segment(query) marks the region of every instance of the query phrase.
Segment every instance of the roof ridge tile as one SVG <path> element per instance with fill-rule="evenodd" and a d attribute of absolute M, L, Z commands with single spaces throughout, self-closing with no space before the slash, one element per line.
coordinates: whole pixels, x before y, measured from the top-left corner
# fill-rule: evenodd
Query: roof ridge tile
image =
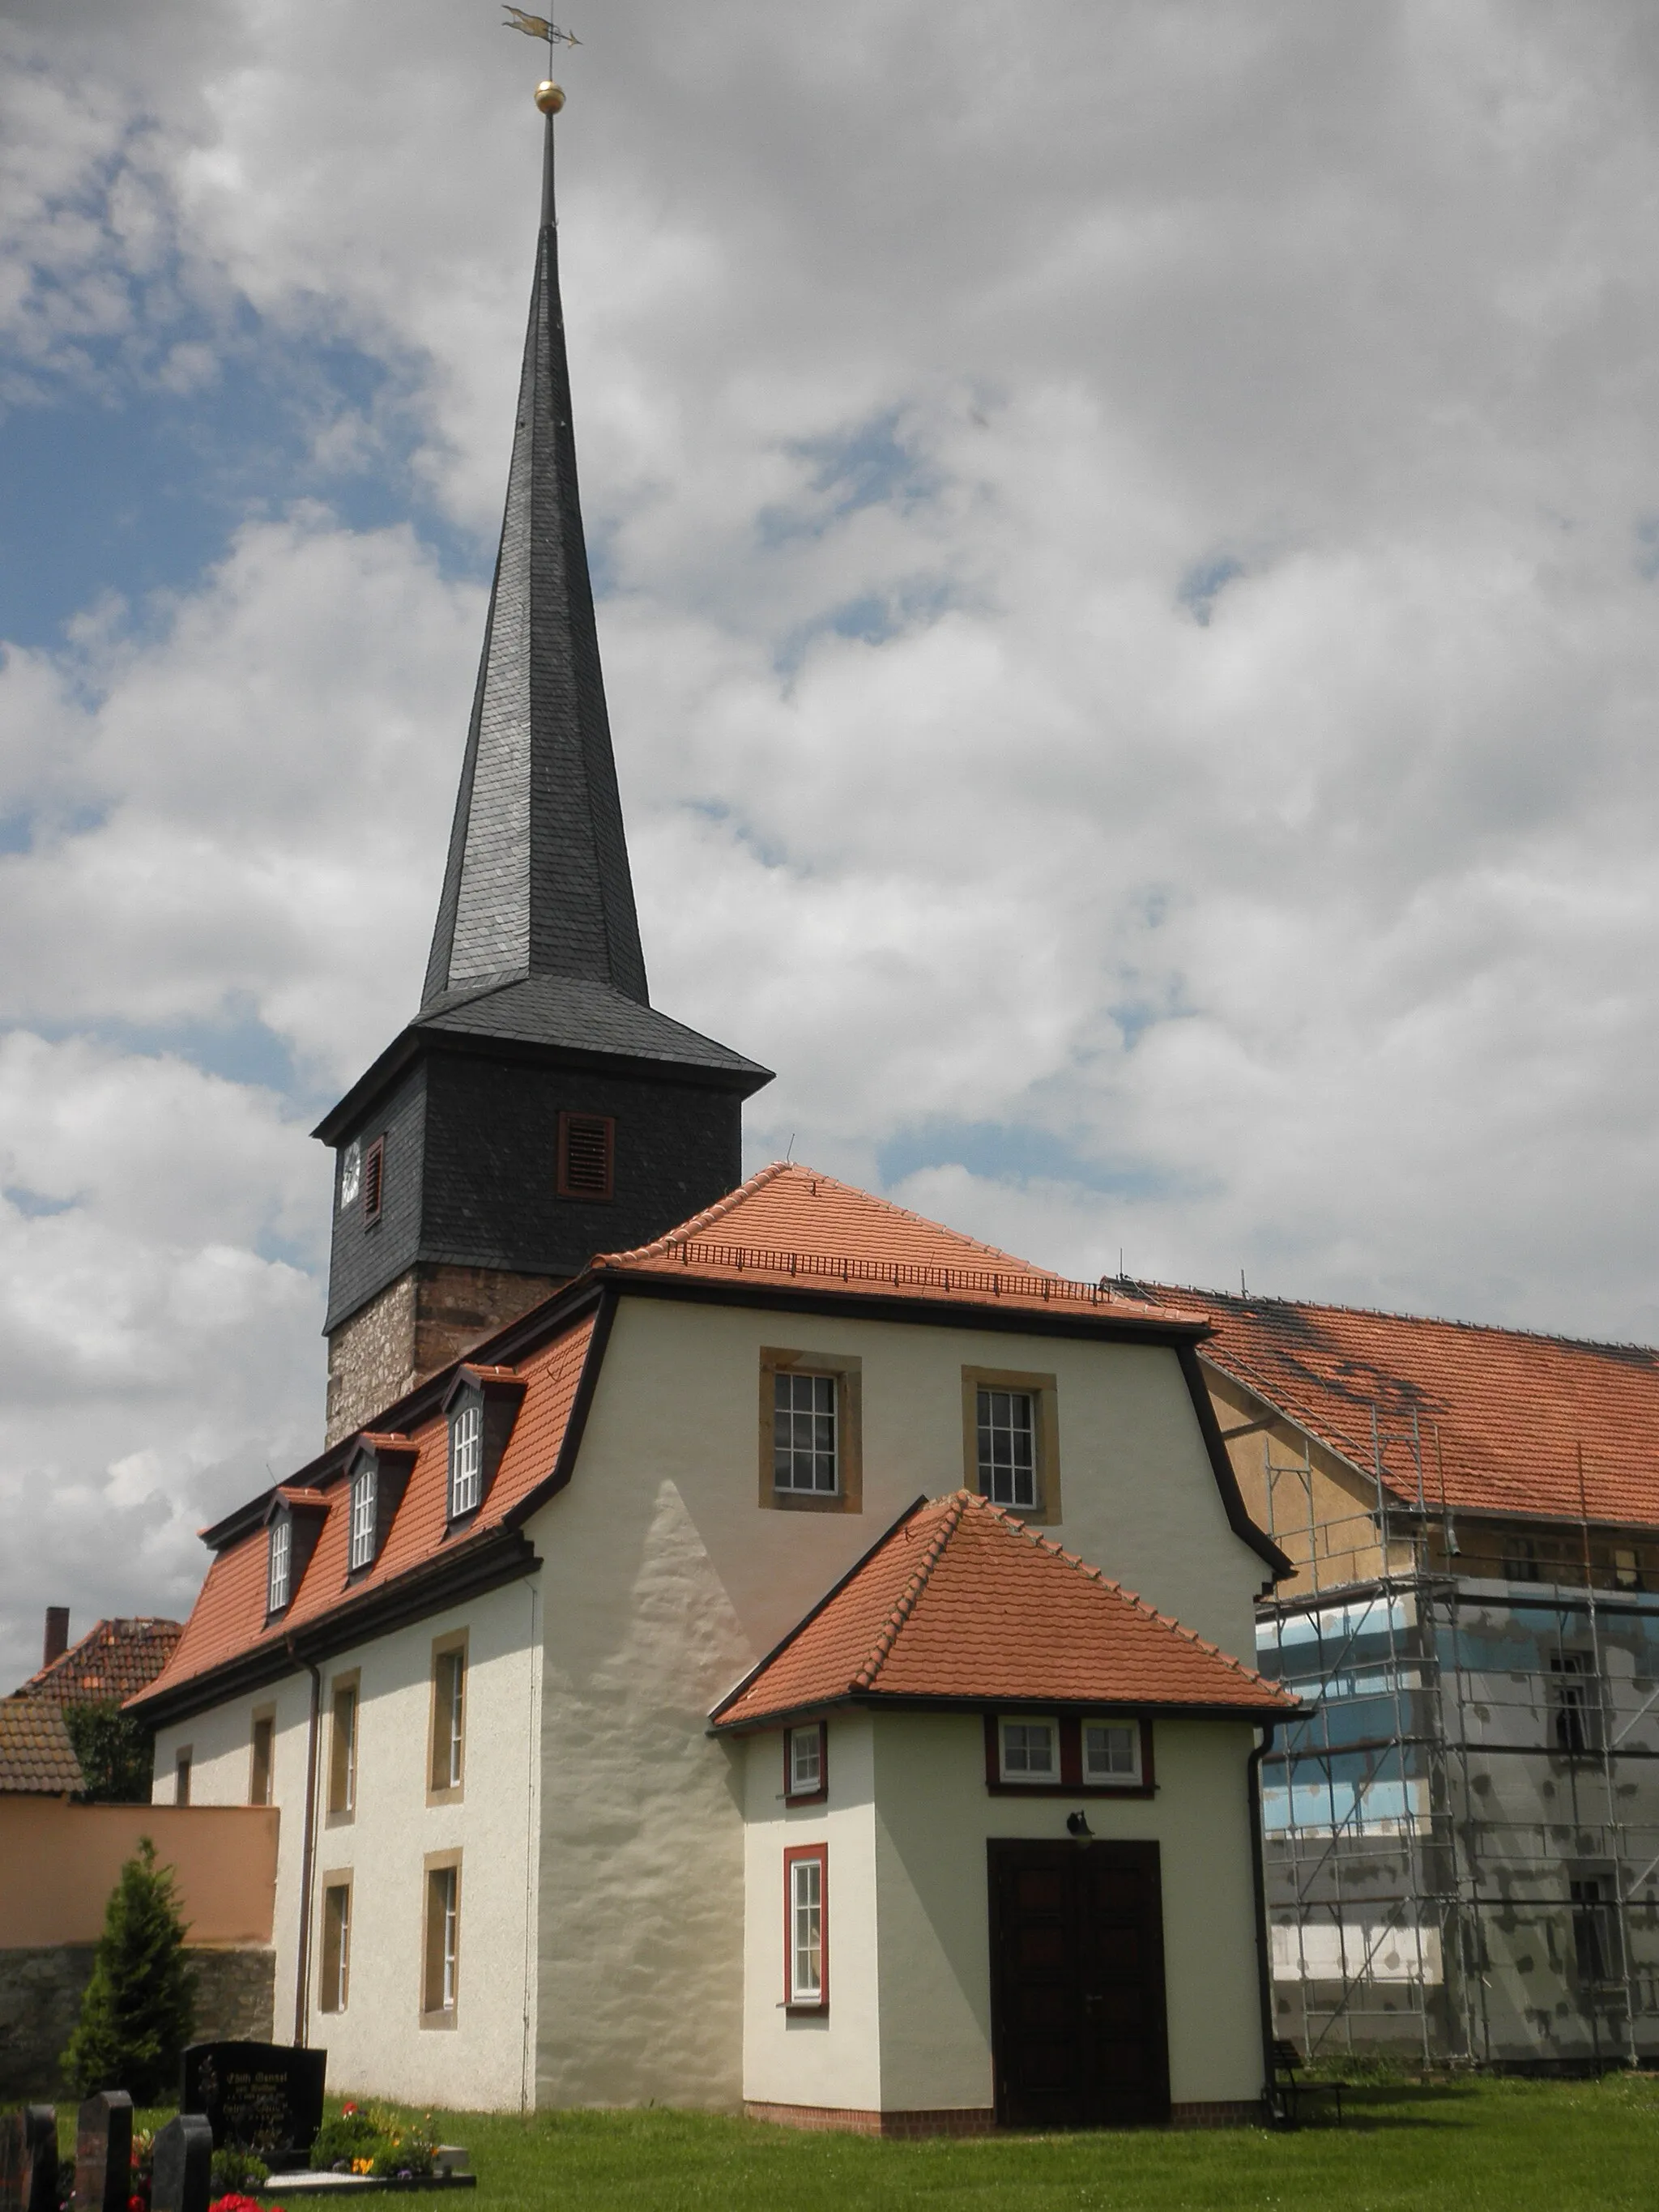
<path fill-rule="evenodd" d="M 924 1553 L 896 1600 L 868 1654 L 853 1677 L 853 1686 L 866 1688 L 872 1686 L 948 1543 L 963 1520 L 963 1500 L 969 1493 L 960 1491 L 950 1494 Z M 910 1522 L 905 1522 L 889 1540 L 909 1540 Z"/>
<path fill-rule="evenodd" d="M 714 1203 L 647 1243 L 596 1255 L 592 1264 L 597 1267 L 645 1257 L 665 1256 L 691 1237 L 693 1232 L 723 1218 L 732 1209 L 785 1172 L 792 1164 L 787 1161 L 774 1161 L 760 1169 Z"/>

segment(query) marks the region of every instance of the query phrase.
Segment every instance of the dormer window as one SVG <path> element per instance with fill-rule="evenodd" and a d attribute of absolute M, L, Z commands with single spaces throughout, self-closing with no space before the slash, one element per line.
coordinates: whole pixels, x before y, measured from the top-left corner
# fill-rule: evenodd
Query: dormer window
<path fill-rule="evenodd" d="M 350 1501 L 349 1565 L 353 1572 L 372 1564 L 375 1554 L 377 1471 L 373 1461 L 365 1461 L 358 1468 L 351 1481 Z"/>
<path fill-rule="evenodd" d="M 328 1498 L 321 1492 L 283 1486 L 274 1493 L 267 1514 L 267 1613 L 277 1614 L 289 1607 L 303 1583 L 328 1508 Z"/>
<path fill-rule="evenodd" d="M 269 1613 L 275 1613 L 285 1608 L 289 1600 L 291 1587 L 292 1540 L 292 1520 L 284 1514 L 273 1522 L 269 1531 L 267 1607 Z"/>
<path fill-rule="evenodd" d="M 454 1520 L 476 1510 L 482 1495 L 483 1409 L 481 1397 L 470 1393 L 453 1411 L 450 1426 L 449 1519 Z"/>
<path fill-rule="evenodd" d="M 392 1432 L 364 1431 L 348 1465 L 348 1576 L 359 1574 L 372 1567 L 380 1557 L 390 1534 L 417 1455 L 417 1448 L 408 1437 Z"/>
<path fill-rule="evenodd" d="M 443 1401 L 448 1425 L 447 1519 L 452 1525 L 477 1512 L 487 1500 L 511 1435 L 526 1385 L 507 1368 L 462 1366 Z"/>

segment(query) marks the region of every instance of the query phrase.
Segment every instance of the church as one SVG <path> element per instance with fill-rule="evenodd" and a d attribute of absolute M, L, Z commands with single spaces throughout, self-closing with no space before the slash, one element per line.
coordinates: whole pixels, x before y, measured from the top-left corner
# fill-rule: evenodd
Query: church
<path fill-rule="evenodd" d="M 1260 1762 L 1296 1698 L 1252 1669 L 1254 1601 L 1288 1563 L 1248 1516 L 1197 1358 L 1210 1324 L 1181 1300 L 1066 1279 L 793 1162 L 742 1178 L 741 1107 L 769 1073 L 652 1006 L 635 908 L 580 516 L 553 202 L 554 88 L 544 88 L 545 182 L 503 526 L 422 1006 L 318 1128 L 335 1158 L 325 1443 L 319 1456 L 204 1533 L 210 1565 L 177 1648 L 131 1708 L 155 1729 L 155 1800 L 279 1808 L 273 2033 L 326 2048 L 332 2087 L 460 2109 L 665 2103 L 880 2134 L 1255 2118 L 1271 2069 L 1267 1936 L 1257 1869 Z"/>

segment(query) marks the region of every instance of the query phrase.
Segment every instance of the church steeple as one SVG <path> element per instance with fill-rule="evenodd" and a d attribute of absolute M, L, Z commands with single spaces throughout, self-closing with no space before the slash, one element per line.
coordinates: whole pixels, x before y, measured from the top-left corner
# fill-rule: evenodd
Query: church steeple
<path fill-rule="evenodd" d="M 580 510 L 560 287 L 554 185 L 554 115 L 545 117 L 543 205 L 503 525 L 445 877 L 422 1006 L 437 1007 L 453 994 L 539 974 L 582 978 L 648 1004 L 606 707 Z"/>
<path fill-rule="evenodd" d="M 438 914 L 419 1012 L 315 1130 L 337 1154 L 328 1310 L 330 1442 L 362 1426 L 417 1382 L 546 1296 L 596 1252 L 642 1244 L 720 1199 L 741 1179 L 741 1101 L 771 1079 L 768 1070 L 672 1020 L 651 1006 L 634 903 L 580 507 L 553 202 L 553 111 L 563 99 L 550 83 L 537 96 L 547 116 L 542 211 L 502 529 Z"/>

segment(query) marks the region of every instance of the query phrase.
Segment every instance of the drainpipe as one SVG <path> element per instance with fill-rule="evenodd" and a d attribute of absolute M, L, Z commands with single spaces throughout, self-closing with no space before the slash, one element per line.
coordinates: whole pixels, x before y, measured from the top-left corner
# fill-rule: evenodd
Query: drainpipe
<path fill-rule="evenodd" d="M 311 1928 L 312 1881 L 321 1680 L 319 1666 L 299 1657 L 291 1632 L 285 1639 L 289 1656 L 298 1665 L 305 1665 L 311 1677 L 305 1817 L 303 1821 L 295 2012 L 294 2045 L 298 2048 L 305 2045 L 308 2022 L 308 1955 Z"/>
<path fill-rule="evenodd" d="M 1273 1744 L 1276 1723 L 1266 1723 L 1260 1743 L 1251 1751 L 1247 1766 L 1247 1796 L 1254 1881 L 1259 2002 L 1264 2075 L 1263 2107 L 1272 2118 L 1280 2117 L 1274 2081 L 1273 1997 L 1270 1946 L 1265 1886 L 1265 1865 L 1261 1813 L 1261 1769 L 1262 1760 Z"/>

